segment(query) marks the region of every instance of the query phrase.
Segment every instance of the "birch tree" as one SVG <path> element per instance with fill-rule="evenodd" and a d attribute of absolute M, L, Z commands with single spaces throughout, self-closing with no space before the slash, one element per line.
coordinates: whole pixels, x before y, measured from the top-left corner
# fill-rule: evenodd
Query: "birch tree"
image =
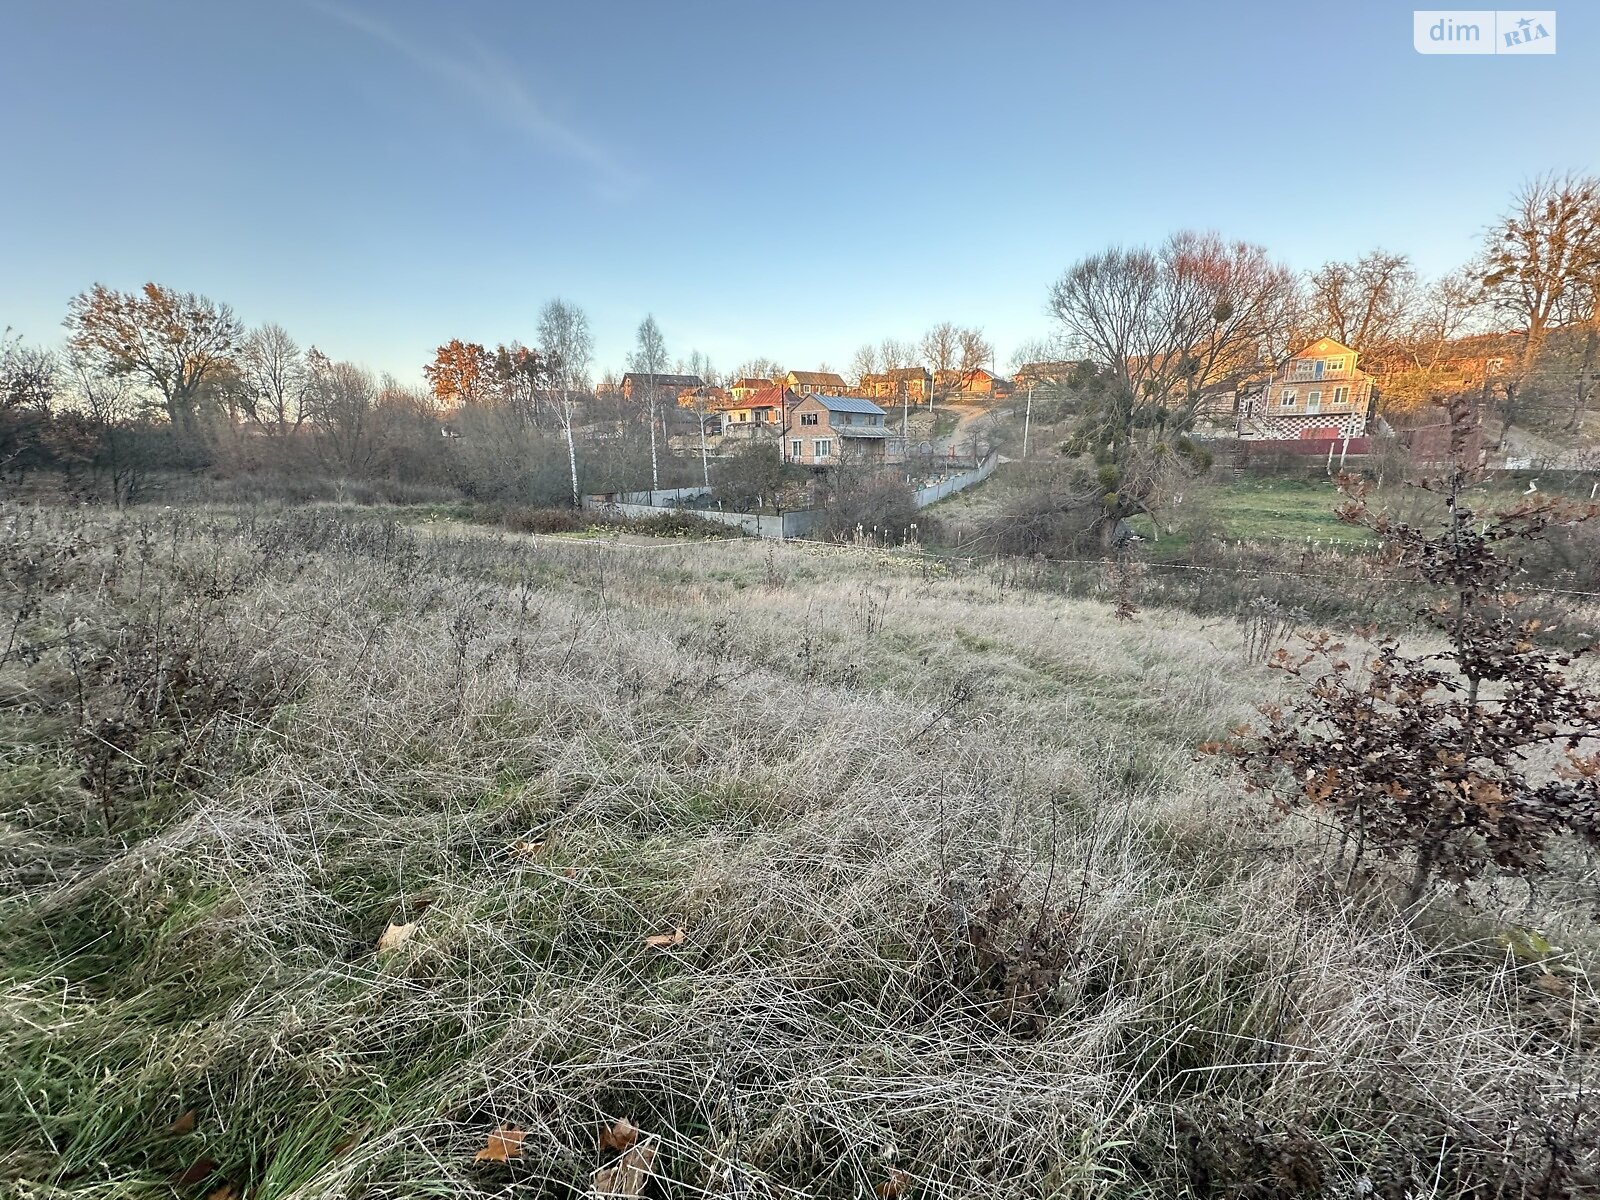
<path fill-rule="evenodd" d="M 580 506 L 573 425 L 576 396 L 587 390 L 589 368 L 593 353 L 593 340 L 586 314 L 576 306 L 558 298 L 550 301 L 542 310 L 539 323 L 539 334 L 545 365 L 556 390 L 555 402 L 567 445 L 572 503 L 575 508 Z"/>
<path fill-rule="evenodd" d="M 660 490 L 658 461 L 656 376 L 666 371 L 668 359 L 665 341 L 653 315 L 647 315 L 638 328 L 636 348 L 629 358 L 630 369 L 635 373 L 645 375 L 647 380 L 647 398 L 651 457 L 652 491 Z"/>

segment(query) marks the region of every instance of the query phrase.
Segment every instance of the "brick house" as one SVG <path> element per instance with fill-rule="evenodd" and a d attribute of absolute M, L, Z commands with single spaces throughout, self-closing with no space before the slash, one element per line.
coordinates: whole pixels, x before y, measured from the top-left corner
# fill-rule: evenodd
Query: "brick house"
<path fill-rule="evenodd" d="M 926 367 L 894 369 L 881 373 L 863 375 L 859 391 L 870 397 L 877 399 L 888 399 L 898 402 L 908 400 L 912 403 L 925 403 L 932 391 L 932 374 Z"/>
<path fill-rule="evenodd" d="M 885 411 L 870 400 L 859 397 L 841 397 L 813 394 L 801 398 L 790 412 L 784 435 L 784 458 L 789 462 L 812 466 L 830 466 L 845 462 L 895 462 L 903 460 L 902 438 L 887 431 Z"/>
<path fill-rule="evenodd" d="M 838 373 L 817 371 L 790 371 L 784 381 L 790 389 L 802 396 L 815 394 L 831 396 L 843 396 L 848 389 L 845 381 Z"/>
<path fill-rule="evenodd" d="M 1318 438 L 1354 438 L 1364 436 L 1374 396 L 1372 377 L 1357 367 L 1358 352 L 1326 336 L 1305 347 L 1275 371 L 1259 394 L 1246 397 L 1239 413 L 1240 436 L 1248 438 L 1283 439 Z"/>

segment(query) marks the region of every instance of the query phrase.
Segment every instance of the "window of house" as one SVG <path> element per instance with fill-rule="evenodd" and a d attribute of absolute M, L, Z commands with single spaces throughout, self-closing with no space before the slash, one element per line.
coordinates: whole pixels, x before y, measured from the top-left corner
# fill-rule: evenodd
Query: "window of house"
<path fill-rule="evenodd" d="M 830 457 L 831 455 L 831 439 L 813 439 L 813 457 L 820 459 Z"/>
<path fill-rule="evenodd" d="M 1282 391 L 1280 398 L 1280 406 L 1286 408 L 1294 407 L 1296 402 L 1297 394 L 1296 389 L 1287 388 Z"/>
<path fill-rule="evenodd" d="M 736 419 L 740 422 L 748 422 L 750 418 L 750 412 L 742 411 L 736 415 Z"/>
<path fill-rule="evenodd" d="M 1349 388 L 1341 386 L 1334 389 L 1332 400 L 1335 405 L 1343 405 L 1348 402 Z"/>
<path fill-rule="evenodd" d="M 801 414 L 801 424 L 804 426 L 814 426 L 818 425 L 819 414 L 813 412 Z"/>
<path fill-rule="evenodd" d="M 1341 372 L 1344 368 L 1344 358 L 1334 358 L 1327 360 L 1327 369 L 1329 373 Z"/>
<path fill-rule="evenodd" d="M 798 460 L 803 456 L 803 443 L 801 439 L 794 439 L 790 441 L 791 455 L 791 459 Z"/>
<path fill-rule="evenodd" d="M 1308 392 L 1307 401 L 1308 411 L 1315 412 L 1319 410 L 1322 397 L 1322 392 L 1319 390 L 1312 390 Z"/>

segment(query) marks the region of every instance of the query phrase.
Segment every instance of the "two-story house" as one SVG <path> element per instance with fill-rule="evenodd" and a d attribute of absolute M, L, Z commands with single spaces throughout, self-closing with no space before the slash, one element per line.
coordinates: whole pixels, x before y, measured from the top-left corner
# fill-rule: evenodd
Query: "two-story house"
<path fill-rule="evenodd" d="M 1331 338 L 1322 337 L 1287 360 L 1272 376 L 1260 393 L 1247 399 L 1240 414 L 1240 432 L 1242 437 L 1276 439 L 1322 438 L 1354 438 L 1364 436 L 1373 398 L 1373 378 L 1357 366 L 1357 351 Z"/>
<path fill-rule="evenodd" d="M 930 371 L 924 367 L 890 369 L 886 372 L 864 375 L 861 380 L 860 391 L 869 397 L 916 404 L 925 403 L 932 392 L 933 377 Z"/>
<path fill-rule="evenodd" d="M 791 389 L 801 396 L 815 394 L 834 396 L 843 396 L 848 389 L 846 382 L 841 376 L 834 372 L 812 371 L 790 371 L 784 382 Z"/>
<path fill-rule="evenodd" d="M 784 457 L 789 462 L 822 467 L 847 462 L 881 463 L 903 461 L 903 437 L 888 432 L 885 410 L 866 398 L 813 394 L 801 398 L 790 412 L 784 435 Z"/>
<path fill-rule="evenodd" d="M 761 427 L 779 431 L 784 423 L 784 414 L 800 402 L 801 397 L 788 388 L 769 383 L 767 387 L 751 392 L 742 398 L 734 398 L 720 408 L 723 418 L 724 433 L 751 427 Z"/>
<path fill-rule="evenodd" d="M 741 377 L 733 381 L 728 390 L 736 401 L 744 401 L 755 393 L 771 387 L 774 381 L 768 378 L 754 377 Z"/>

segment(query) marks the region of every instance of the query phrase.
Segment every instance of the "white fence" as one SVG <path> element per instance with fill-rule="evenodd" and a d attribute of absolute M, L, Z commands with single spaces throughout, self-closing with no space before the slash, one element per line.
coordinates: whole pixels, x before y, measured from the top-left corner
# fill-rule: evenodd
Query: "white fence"
<path fill-rule="evenodd" d="M 744 513 L 687 505 L 682 502 L 710 495 L 712 490 L 704 487 L 682 488 L 583 496 L 581 509 L 612 516 L 646 518 L 684 512 L 708 521 L 736 527 L 751 536 L 773 539 L 804 537 L 811 533 L 822 517 L 814 510 L 793 511 L 781 515 Z M 947 477 L 937 483 L 915 489 L 914 498 L 917 508 L 926 507 L 987 478 L 995 472 L 1000 460 L 998 452 L 992 452 L 976 467 Z"/>
<path fill-rule="evenodd" d="M 737 527 L 750 536 L 774 539 L 803 537 L 813 529 L 820 515 L 808 510 L 777 514 L 757 514 L 726 511 L 721 509 L 683 506 L 681 502 L 710 494 L 711 489 L 699 487 L 673 489 L 583 496 L 581 503 L 582 510 L 623 517 L 651 517 L 686 513 L 712 522 Z"/>
<path fill-rule="evenodd" d="M 946 478 L 935 484 L 924 485 L 915 491 L 915 504 L 920 508 L 928 506 L 987 478 L 995 472 L 1000 460 L 998 452 L 993 451 L 975 468 Z"/>

